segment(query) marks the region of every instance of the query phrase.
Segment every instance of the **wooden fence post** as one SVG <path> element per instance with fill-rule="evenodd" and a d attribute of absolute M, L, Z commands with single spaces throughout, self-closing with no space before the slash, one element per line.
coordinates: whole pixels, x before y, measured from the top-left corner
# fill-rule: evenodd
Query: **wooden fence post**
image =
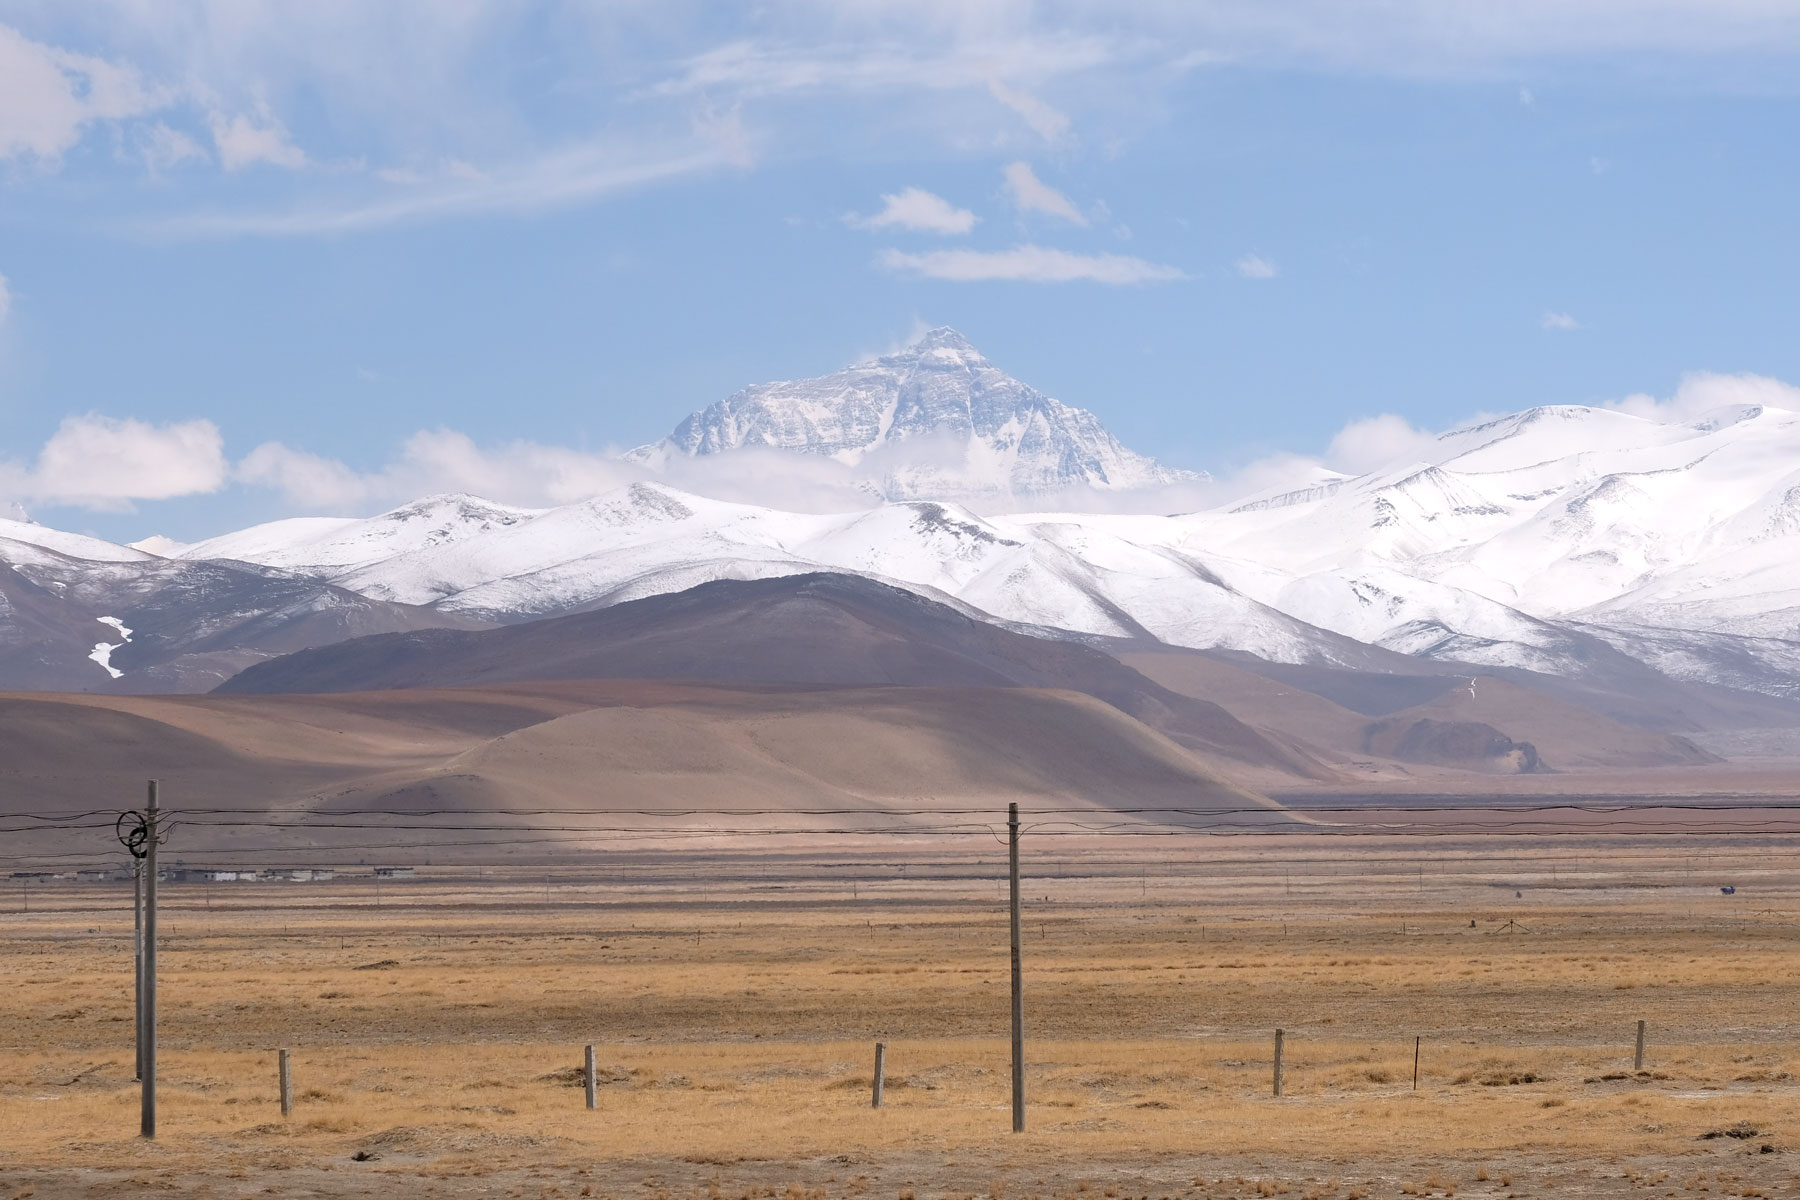
<path fill-rule="evenodd" d="M 884 1088 L 885 1058 L 885 1043 L 877 1042 L 875 1046 L 875 1059 L 872 1095 L 872 1107 L 878 1108 L 882 1107 Z"/>
<path fill-rule="evenodd" d="M 593 1110 L 597 1108 L 597 1073 L 595 1047 L 590 1044 L 585 1047 L 584 1060 L 584 1080 L 586 1109 Z"/>
<path fill-rule="evenodd" d="M 1636 1031 L 1636 1039 L 1634 1061 L 1634 1071 L 1642 1071 L 1644 1067 L 1646 1032 L 1646 1021 L 1640 1018 L 1637 1022 Z"/>
<path fill-rule="evenodd" d="M 284 1118 L 292 1114 L 292 1097 L 290 1052 L 286 1047 L 278 1050 L 279 1101 L 281 1114 Z"/>
<path fill-rule="evenodd" d="M 1283 1060 L 1285 1035 L 1283 1030 L 1277 1029 L 1275 1033 L 1273 1068 L 1273 1096 L 1278 1097 L 1282 1096 L 1283 1084 Z"/>
<path fill-rule="evenodd" d="M 1413 1073 L 1413 1091 L 1418 1089 L 1420 1050 L 1422 1038 L 1415 1036 L 1415 1055 Z"/>

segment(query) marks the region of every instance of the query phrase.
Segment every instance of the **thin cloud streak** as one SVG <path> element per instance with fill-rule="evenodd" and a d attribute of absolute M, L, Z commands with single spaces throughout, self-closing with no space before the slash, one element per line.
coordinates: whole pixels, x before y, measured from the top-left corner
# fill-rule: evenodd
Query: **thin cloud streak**
<path fill-rule="evenodd" d="M 746 97 L 824 92 L 864 93 L 903 89 L 946 90 L 983 88 L 1035 126 L 1054 127 L 1062 114 L 1004 84 L 998 85 L 1026 106 L 1034 102 L 1040 109 L 1029 116 L 993 90 L 995 79 L 1042 80 L 1112 65 L 1142 52 L 1107 37 L 1063 34 L 1048 36 L 1021 28 L 1013 38 L 955 43 L 947 52 L 910 47 L 896 40 L 810 45 L 752 38 L 718 46 L 683 60 L 673 75 L 644 90 L 643 96 L 672 97 L 727 91 Z"/>
<path fill-rule="evenodd" d="M 297 237 L 356 233 L 413 222 L 498 214 L 528 214 L 573 205 L 623 191 L 739 165 L 737 152 L 727 146 L 710 146 L 669 158 L 623 161 L 608 148 L 589 146 L 558 152 L 511 171 L 477 177 L 451 176 L 390 198 L 274 211 L 240 213 L 197 212 L 138 223 L 131 230 L 144 236 L 174 240 L 265 236 Z"/>
<path fill-rule="evenodd" d="M 1002 281 L 1041 283 L 1091 282 L 1116 286 L 1179 281 L 1188 277 L 1178 268 L 1130 256 L 1110 254 L 1087 255 L 1028 244 L 1001 251 L 950 250 L 910 253 L 888 248 L 877 257 L 877 266 L 896 273 L 954 282 L 979 282 Z"/>

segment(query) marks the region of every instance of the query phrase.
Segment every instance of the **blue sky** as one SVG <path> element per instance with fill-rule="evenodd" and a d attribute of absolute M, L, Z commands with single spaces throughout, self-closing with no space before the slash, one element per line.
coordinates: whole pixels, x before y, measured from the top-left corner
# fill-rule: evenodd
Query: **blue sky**
<path fill-rule="evenodd" d="M 1128 446 L 1225 478 L 1302 458 L 1351 467 L 1344 427 L 1409 436 L 1489 411 L 1676 395 L 1693 372 L 1799 380 L 1800 5 L 1772 0 L 1075 3 L 506 3 L 0 2 L 0 500 L 48 523 L 116 538 L 195 537 L 291 512 L 374 511 L 422 490 L 468 489 L 527 504 L 557 501 L 614 480 L 607 454 L 661 436 L 685 414 L 751 382 L 818 374 L 902 343 L 922 326 L 954 324 L 1008 372 L 1100 416 Z"/>

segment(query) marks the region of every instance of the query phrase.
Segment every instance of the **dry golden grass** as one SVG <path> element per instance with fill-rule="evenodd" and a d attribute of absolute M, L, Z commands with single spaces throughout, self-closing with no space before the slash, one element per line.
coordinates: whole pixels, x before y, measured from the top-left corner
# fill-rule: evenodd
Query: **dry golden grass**
<path fill-rule="evenodd" d="M 227 889 L 169 888 L 162 966 L 162 1130 L 154 1147 L 136 1140 L 137 1092 L 131 1077 L 128 895 L 113 887 L 38 892 L 41 911 L 0 920 L 0 1189 L 26 1182 L 45 1195 L 75 1172 L 159 1172 L 164 1181 L 301 1179 L 321 1194 L 352 1194 L 371 1173 L 470 1188 L 556 1175 L 565 1194 L 622 1191 L 621 1170 L 703 1195 L 715 1176 L 740 1183 L 803 1164 L 797 1185 L 856 1195 L 850 1181 L 933 1194 L 1020 1190 L 1165 1190 L 1224 1195 L 1505 1195 L 1515 1184 L 1592 1194 L 1662 1193 L 1699 1176 L 1710 1191 L 1799 1187 L 1786 1151 L 1800 1140 L 1800 958 L 1795 957 L 1799 879 L 1765 878 L 1756 907 L 1707 911 L 1697 892 L 1667 897 L 1579 883 L 1530 907 L 1527 933 L 1510 932 L 1489 888 L 1460 878 L 1420 883 L 1395 912 L 1388 887 L 1317 869 L 1247 896 L 1205 881 L 1090 875 L 1039 882 L 1026 926 L 1029 1132 L 1008 1134 L 1005 920 L 988 883 L 912 881 L 889 889 L 814 887 L 806 865 L 701 893 L 679 874 L 651 883 L 557 883 L 447 875 L 387 890 L 378 909 L 368 882 Z M 596 1114 L 568 1078 L 586 1041 L 598 1044 L 603 1083 Z M 275 1046 L 294 1051 L 295 1113 L 284 1121 L 276 1105 Z M 889 1043 L 887 1106 L 868 1107 L 872 1041 Z M 1284 1097 L 1270 1096 L 1271 1033 L 1288 1030 Z M 1633 1023 L 1651 1022 L 1647 1070 L 1631 1070 Z M 1420 1087 L 1412 1090 L 1413 1036 L 1423 1036 Z"/>

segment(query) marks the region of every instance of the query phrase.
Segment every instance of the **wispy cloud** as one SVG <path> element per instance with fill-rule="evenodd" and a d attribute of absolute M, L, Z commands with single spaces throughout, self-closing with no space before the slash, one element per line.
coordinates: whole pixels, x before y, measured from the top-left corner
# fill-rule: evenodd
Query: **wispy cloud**
<path fill-rule="evenodd" d="M 196 139 L 185 133 L 159 121 L 149 125 L 138 133 L 136 143 L 139 156 L 151 176 L 160 176 L 186 163 L 202 163 L 211 161 L 211 157 Z"/>
<path fill-rule="evenodd" d="M 1068 116 L 1029 92 L 1013 88 L 995 78 L 988 81 L 989 92 L 1002 104 L 1023 119 L 1029 127 L 1047 142 L 1059 142 L 1069 131 L 1072 122 Z"/>
<path fill-rule="evenodd" d="M 1540 327 L 1546 331 L 1553 332 L 1572 332 L 1580 330 L 1582 326 L 1570 313 L 1559 311 L 1545 311 L 1540 319 Z"/>
<path fill-rule="evenodd" d="M 875 230 L 894 228 L 948 235 L 967 234 L 979 220 L 970 210 L 958 208 L 940 196 L 916 187 L 909 187 L 898 193 L 881 195 L 885 206 L 878 212 L 867 216 L 847 214 L 844 221 L 856 229 Z"/>
<path fill-rule="evenodd" d="M 11 293 L 8 281 L 4 275 L 0 275 L 0 324 L 4 324 L 10 314 L 11 306 Z"/>
<path fill-rule="evenodd" d="M 1022 211 L 1044 213 L 1083 227 L 1088 225 L 1088 220 L 1066 195 L 1040 180 L 1027 162 L 1019 161 L 1007 165 L 1003 172 L 1006 184 L 1014 204 Z"/>
<path fill-rule="evenodd" d="M 146 236 L 177 239 L 258 236 L 284 237 L 349 234 L 412 222 L 483 215 L 534 213 L 565 207 L 643 186 L 734 166 L 734 152 L 730 149 L 701 143 L 669 157 L 638 154 L 635 149 L 603 145 L 577 146 L 483 172 L 446 174 L 408 188 L 401 194 L 316 202 L 291 209 L 254 212 L 196 212 L 137 224 L 132 228 Z"/>
<path fill-rule="evenodd" d="M 1235 268 L 1240 276 L 1247 279 L 1260 280 L 1272 279 L 1278 275 L 1279 271 L 1277 264 L 1251 252 L 1241 257 L 1235 262 Z"/>
<path fill-rule="evenodd" d="M 950 250 L 910 253 L 892 249 L 884 250 L 877 260 L 879 266 L 896 273 L 955 282 L 1009 281 L 1037 283 L 1091 282 L 1119 286 L 1176 281 L 1187 278 L 1179 268 L 1134 257 L 1112 254 L 1082 254 L 1028 244 L 998 251 Z"/>

